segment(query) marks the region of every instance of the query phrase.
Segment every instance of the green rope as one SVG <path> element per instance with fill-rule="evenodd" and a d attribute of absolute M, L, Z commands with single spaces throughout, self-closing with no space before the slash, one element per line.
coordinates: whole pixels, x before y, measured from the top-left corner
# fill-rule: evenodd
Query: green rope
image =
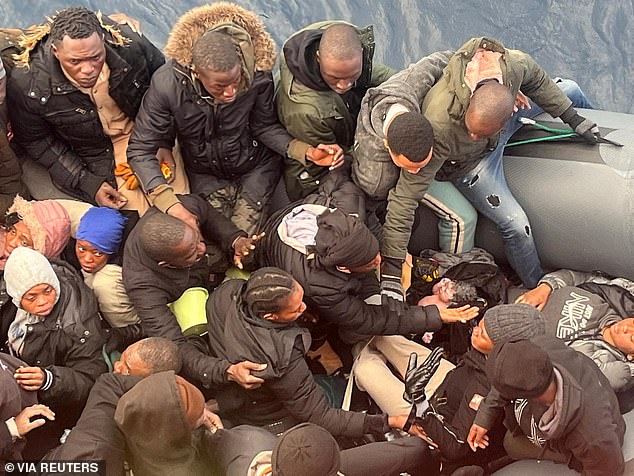
<path fill-rule="evenodd" d="M 533 143 L 569 138 L 577 136 L 575 132 L 568 131 L 564 134 L 560 134 L 549 136 L 535 138 L 522 140 L 513 142 L 510 142 L 505 145 L 505 148 L 510 147 L 526 144 Z"/>

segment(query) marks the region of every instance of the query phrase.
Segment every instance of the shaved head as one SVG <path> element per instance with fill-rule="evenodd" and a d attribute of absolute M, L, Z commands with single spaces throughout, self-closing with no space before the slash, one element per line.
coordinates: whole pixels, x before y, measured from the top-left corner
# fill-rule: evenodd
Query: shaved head
<path fill-rule="evenodd" d="M 465 124 L 471 135 L 476 135 L 480 138 L 487 138 L 493 136 L 502 129 L 513 113 L 514 103 L 515 98 L 510 90 L 505 86 L 496 81 L 489 81 L 476 87 L 465 115 Z"/>
<path fill-rule="evenodd" d="M 352 26 L 344 24 L 336 24 L 327 28 L 322 35 L 319 46 L 320 57 L 323 58 L 325 57 L 337 60 L 349 60 L 357 58 L 362 55 L 362 47 L 361 42 L 356 31 Z"/>

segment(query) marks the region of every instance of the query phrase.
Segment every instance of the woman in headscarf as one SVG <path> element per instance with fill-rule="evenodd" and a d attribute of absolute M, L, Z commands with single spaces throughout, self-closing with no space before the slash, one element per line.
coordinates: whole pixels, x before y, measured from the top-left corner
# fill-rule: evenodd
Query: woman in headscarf
<path fill-rule="evenodd" d="M 81 412 L 93 384 L 98 375 L 106 371 L 106 365 L 101 354 L 103 340 L 100 317 L 94 295 L 84 284 L 80 276 L 66 264 L 59 263 L 51 264 L 43 255 L 27 247 L 17 247 L 8 257 L 4 273 L 7 291 L 18 310 L 16 316 L 9 324 L 1 342 L 7 342 L 5 351 L 23 360 L 28 366 L 17 369 L 15 377 L 19 386 L 28 391 L 37 392 L 39 401 L 51 407 L 57 416 L 56 421 L 34 431 L 36 437 L 31 436 L 28 447 L 37 451 L 28 457 L 39 456 L 55 445 L 63 429 L 72 427 Z M 2 322 L 4 330 L 7 323 Z"/>
<path fill-rule="evenodd" d="M 118 258 L 126 229 L 127 218 L 118 211 L 107 207 L 93 207 L 84 213 L 80 220 L 76 235 L 75 253 L 81 267 L 85 283 L 92 289 L 96 296 L 102 313 L 104 317 L 112 327 L 122 327 L 139 323 L 139 319 L 135 310 L 127 295 L 123 284 L 121 262 Z"/>

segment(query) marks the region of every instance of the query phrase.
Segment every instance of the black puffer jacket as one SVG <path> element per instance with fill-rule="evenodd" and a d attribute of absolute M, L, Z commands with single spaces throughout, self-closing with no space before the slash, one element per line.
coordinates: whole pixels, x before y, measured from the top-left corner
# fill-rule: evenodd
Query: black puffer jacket
<path fill-rule="evenodd" d="M 202 262 L 188 269 L 173 268 L 160 266 L 146 254 L 141 244 L 140 235 L 143 221 L 148 217 L 161 212 L 152 207 L 130 233 L 125 245 L 123 263 L 123 280 L 126 291 L 140 318 L 145 336 L 165 337 L 177 342 L 183 342 L 183 335 L 173 314 L 166 305 L 178 299 L 184 291 L 190 287 L 206 285 L 209 271 Z M 238 229 L 225 217 L 214 209 L 203 199 L 194 195 L 178 195 L 179 198 L 187 209 L 198 218 L 203 240 L 218 243 L 224 250 L 229 250 L 235 239 L 246 234 Z"/>
<path fill-rule="evenodd" d="M 370 296 L 379 292 L 379 283 L 374 273 L 345 273 L 333 268 L 322 268 L 317 266 L 314 260 L 283 241 L 278 232 L 278 228 L 283 219 L 297 206 L 302 203 L 341 208 L 348 213 L 355 211 L 360 201 L 353 195 L 345 194 L 342 198 L 332 194 L 323 194 L 323 187 L 321 193 L 309 196 L 301 202 L 297 202 L 280 211 L 270 218 L 264 226 L 265 236 L 256 249 L 260 266 L 274 266 L 288 271 L 304 288 L 304 300 L 309 307 L 318 313 L 321 318 L 336 325 L 343 340 L 349 343 L 358 342 L 367 336 L 378 335 L 399 335 L 439 330 L 442 324 L 438 310 L 435 306 L 407 306 L 405 312 L 397 316 L 381 305 L 369 305 L 364 300 Z M 352 208 L 348 203 L 341 206 L 339 201 L 353 198 Z"/>
<path fill-rule="evenodd" d="M 312 376 L 303 357 L 311 343 L 307 331 L 292 323 L 274 323 L 250 315 L 241 297 L 245 282 L 241 280 L 231 280 L 224 283 L 214 291 L 207 302 L 208 336 L 206 349 L 201 345 L 195 346 L 189 343 L 183 346 L 184 368 L 189 376 L 206 386 L 209 381 L 206 362 L 211 354 L 233 363 L 247 360 L 260 363 L 267 363 L 267 368 L 255 374 L 266 381 L 259 389 L 246 390 L 233 383 L 223 386 L 217 395 L 221 412 L 236 423 L 267 425 L 285 418 L 293 418 L 295 423 L 310 422 L 323 426 L 334 435 L 359 436 L 369 431 L 382 431 L 384 419 L 382 415 L 369 415 L 330 408 Z"/>
<path fill-rule="evenodd" d="M 105 135 L 95 106 L 89 97 L 71 84 L 62 71 L 58 61 L 50 51 L 50 39 L 46 36 L 31 50 L 28 68 L 15 66 L 8 84 L 8 106 L 16 143 L 22 147 L 30 157 L 47 168 L 55 184 L 67 193 L 92 203 L 96 192 L 105 180 L 115 186 L 114 175 L 114 157 L 111 139 Z M 163 54 L 144 36 L 140 36 L 124 25 L 116 25 L 122 35 L 132 41 L 123 46 L 112 44 L 113 36 L 105 30 L 106 61 L 110 69 L 109 94 L 128 117 L 135 118 L 152 75 L 164 62 Z M 104 17 L 104 23 L 109 21 Z"/>
<path fill-rule="evenodd" d="M 237 6 L 226 4 L 222 6 L 206 5 L 190 12 L 180 19 L 171 32 L 165 50 L 171 60 L 156 73 L 141 106 L 127 152 L 128 158 L 144 189 L 149 191 L 166 182 L 155 159 L 155 154 L 161 142 L 173 126 L 180 145 L 192 192 L 208 195 L 221 187 L 214 179 L 234 180 L 268 161 L 277 160 L 276 154 L 284 156 L 292 138 L 278 121 L 273 99 L 274 85 L 271 71 L 275 62 L 275 46 L 258 17 Z M 228 104 L 217 103 L 191 73 L 192 46 L 209 29 L 230 35 L 239 46 L 242 60 L 242 80 L 235 100 Z M 275 181 L 280 176 L 275 166 Z"/>
<path fill-rule="evenodd" d="M 101 323 L 96 300 L 92 292 L 84 283 L 80 275 L 68 265 L 61 262 L 53 262 L 52 266 L 60 282 L 61 290 L 59 299 L 52 311 L 42 322 L 28 325 L 20 359 L 32 366 L 37 366 L 50 371 L 53 376 L 53 382 L 49 389 L 38 392 L 39 402 L 51 406 L 57 414 L 57 419 L 74 425 L 72 414 L 76 418 L 81 410 L 97 377 L 107 370 L 101 351 L 104 340 L 101 331 Z M 2 337 L 3 346 L 2 351 L 12 353 L 5 333 Z"/>

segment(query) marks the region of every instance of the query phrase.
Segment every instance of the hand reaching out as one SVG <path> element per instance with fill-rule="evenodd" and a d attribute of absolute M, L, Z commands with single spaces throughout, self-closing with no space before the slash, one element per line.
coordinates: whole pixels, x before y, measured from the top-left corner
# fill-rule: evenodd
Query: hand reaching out
<path fill-rule="evenodd" d="M 258 235 L 252 235 L 250 238 L 246 237 L 240 237 L 236 239 L 233 246 L 234 250 L 234 264 L 238 269 L 243 269 L 242 259 L 247 256 L 248 256 L 251 251 L 255 250 L 255 244 L 265 236 L 264 231 Z"/>

